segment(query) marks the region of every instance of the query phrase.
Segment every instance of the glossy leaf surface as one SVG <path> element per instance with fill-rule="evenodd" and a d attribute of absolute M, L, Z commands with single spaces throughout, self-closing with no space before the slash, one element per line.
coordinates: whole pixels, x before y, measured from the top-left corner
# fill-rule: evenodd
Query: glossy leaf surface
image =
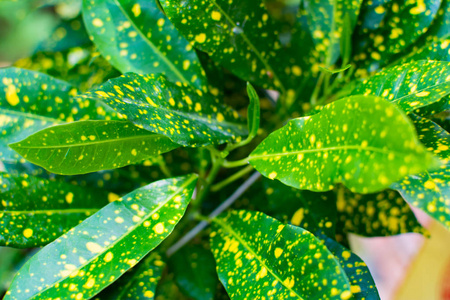
<path fill-rule="evenodd" d="M 248 122 L 249 138 L 251 139 L 257 135 L 258 130 L 260 126 L 260 100 L 258 94 L 250 83 L 247 83 L 247 91 L 250 101 L 247 114 Z"/>
<path fill-rule="evenodd" d="M 415 117 L 414 122 L 418 131 L 421 140 L 427 148 L 431 150 L 437 156 L 442 159 L 445 163 L 440 169 L 434 171 L 430 171 L 416 175 L 407 177 L 397 183 L 393 184 L 392 188 L 397 189 L 408 203 L 424 211 L 429 215 L 441 223 L 450 230 L 450 166 L 449 162 L 450 158 L 450 134 L 439 126 L 428 119 Z"/>
<path fill-rule="evenodd" d="M 162 153 L 167 152 L 178 147 L 166 137 L 140 128 L 129 122 L 123 121 L 81 121 L 45 129 L 30 136 L 24 140 L 9 146 L 26 159 L 45 168 L 53 173 L 69 175 L 87 173 L 102 170 L 117 168 L 127 165 L 140 162 L 146 159 L 157 156 Z"/>
<path fill-rule="evenodd" d="M 270 179 L 277 179 L 286 184 L 297 188 L 318 191 L 328 191 L 337 183 L 342 183 L 353 191 L 365 193 L 382 190 L 403 176 L 418 173 L 429 168 L 438 166 L 438 161 L 420 144 L 413 126 L 407 117 L 394 105 L 380 98 L 364 96 L 355 96 L 336 101 L 326 106 L 317 114 L 292 120 L 287 125 L 271 134 L 251 153 L 249 161 L 257 170 Z"/>
<path fill-rule="evenodd" d="M 213 230 L 211 234 L 211 247 L 217 263 L 217 270 L 221 281 L 231 298 L 244 298 L 255 299 L 265 297 L 272 297 L 280 299 L 350 299 L 352 295 L 350 291 L 350 284 L 339 264 L 325 246 L 310 233 L 302 228 L 284 224 L 259 212 L 241 211 L 233 211 L 215 219 Z"/>
<path fill-rule="evenodd" d="M 450 108 L 448 96 L 450 93 L 450 62 L 432 61 L 415 61 L 385 69 L 371 77 L 355 88 L 352 93 L 354 95 L 360 94 L 378 96 L 382 97 L 394 103 L 404 111 L 410 112 L 423 107 L 428 114 L 432 114 Z M 426 108 L 430 105 L 439 101 L 441 102 L 439 111 L 434 111 L 433 106 Z"/>
<path fill-rule="evenodd" d="M 129 73 L 106 83 L 95 92 L 88 93 L 83 97 L 100 99 L 108 104 L 120 113 L 126 116 L 129 121 L 150 131 L 167 136 L 174 142 L 186 146 L 197 147 L 212 144 L 220 144 L 231 141 L 238 141 L 248 133 L 246 128 L 237 112 L 221 104 L 209 94 L 205 94 L 185 84 L 171 82 L 164 75 L 140 75 Z"/>
<path fill-rule="evenodd" d="M 93 190 L 59 181 L 52 181 L 26 175 L 22 176 L 15 176 L 0 172 L 0 245 L 19 248 L 29 248 L 48 244 L 92 214 L 108 203 L 107 192 Z"/>
<path fill-rule="evenodd" d="M 207 84 L 203 69 L 193 48 L 174 27 L 159 9 L 155 1 L 130 0 L 103 0 L 99 1 L 83 0 L 83 16 L 88 30 L 99 50 L 113 65 L 123 73 L 130 72 L 146 74 L 164 73 L 169 79 L 191 84 L 200 89 Z"/>
<path fill-rule="evenodd" d="M 182 217 L 191 198 L 197 179 L 194 175 L 158 181 L 130 193 L 118 200 L 107 205 L 98 212 L 41 250 L 26 263 L 15 277 L 4 300 L 15 299 L 72 298 L 89 299 L 114 281 L 125 272 L 139 262 L 144 256 L 158 245 L 171 233 L 175 226 Z M 46 269 L 41 269 L 42 261 L 46 261 Z M 29 274 L 28 270 L 37 270 Z"/>

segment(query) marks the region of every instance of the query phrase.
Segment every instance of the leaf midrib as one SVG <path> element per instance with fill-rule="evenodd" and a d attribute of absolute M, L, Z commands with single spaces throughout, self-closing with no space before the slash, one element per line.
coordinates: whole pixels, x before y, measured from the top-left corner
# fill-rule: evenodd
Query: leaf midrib
<path fill-rule="evenodd" d="M 292 293 L 294 293 L 300 300 L 304 300 L 298 293 L 291 288 L 287 287 L 278 275 L 272 271 L 272 269 L 267 266 L 262 260 L 262 258 L 258 255 L 256 253 L 232 228 L 233 227 L 229 226 L 223 222 L 219 219 L 213 219 L 213 223 L 214 222 L 221 226 L 230 233 L 259 261 L 261 265 L 267 269 L 273 277 Z M 284 226 L 283 228 L 287 225 L 282 225 Z"/>

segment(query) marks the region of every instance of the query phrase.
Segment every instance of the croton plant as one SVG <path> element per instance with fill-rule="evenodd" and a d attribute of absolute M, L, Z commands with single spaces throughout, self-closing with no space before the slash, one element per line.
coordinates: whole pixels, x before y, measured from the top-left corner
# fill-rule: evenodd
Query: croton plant
<path fill-rule="evenodd" d="M 450 230 L 450 119 L 450 0 L 292 0 L 66 0 L 41 3 L 48 10 L 66 1 L 81 12 L 76 18 L 62 18 L 54 33 L 39 45 L 34 54 L 0 70 L 0 157 L 4 167 L 0 175 L 0 246 L 29 249 L 16 256 L 2 254 L 1 273 L 16 271 L 3 299 L 343 299 L 380 299 L 368 266 L 350 250 L 348 233 L 369 237 L 394 235 L 411 232 L 428 235 L 410 208 L 418 208 Z"/>

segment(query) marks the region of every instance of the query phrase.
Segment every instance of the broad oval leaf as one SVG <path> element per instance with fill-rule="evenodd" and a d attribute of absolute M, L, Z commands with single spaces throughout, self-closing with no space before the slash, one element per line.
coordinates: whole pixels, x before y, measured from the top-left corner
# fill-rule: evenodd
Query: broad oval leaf
<path fill-rule="evenodd" d="M 247 135 L 247 129 L 238 113 L 232 109 L 223 105 L 209 94 L 206 94 L 183 83 L 170 81 L 163 75 L 141 75 L 130 73 L 109 81 L 97 90 L 83 95 L 88 98 L 94 98 L 104 101 L 117 111 L 126 116 L 129 121 L 150 131 L 166 136 L 176 143 L 184 146 L 197 147 L 213 144 L 220 144 L 232 141 L 240 141 L 242 137 Z"/>
<path fill-rule="evenodd" d="M 85 99 L 76 99 L 72 97 L 77 94 L 77 90 L 72 86 L 65 82 L 41 73 L 17 68 L 0 69 L 0 160 L 11 162 L 17 162 L 21 158 L 7 146 L 10 143 L 16 142 L 39 130 L 55 125 L 82 119 L 106 119 L 117 118 L 116 114 L 111 114 L 110 109 L 103 103 Z"/>
<path fill-rule="evenodd" d="M 217 269 L 220 279 L 231 299 L 258 299 L 263 297 L 281 299 L 350 299 L 352 296 L 349 282 L 343 270 L 337 261 L 324 245 L 309 232 L 299 227 L 284 224 L 259 212 L 241 211 L 232 211 L 215 219 L 211 236 L 211 247 L 217 263 Z"/>
<path fill-rule="evenodd" d="M 103 0 L 97 1 L 83 0 L 83 15 L 87 29 L 100 52 L 118 69 L 123 73 L 132 72 L 143 74 L 163 73 L 172 80 L 191 84 L 200 89 L 207 86 L 206 77 L 194 49 L 174 27 L 159 9 L 155 1 L 131 0 Z"/>
<path fill-rule="evenodd" d="M 51 242 L 108 203 L 108 193 L 74 185 L 59 181 L 52 181 L 26 175 L 12 175 L 0 172 L 0 246 L 6 246 L 20 248 L 27 248 L 45 245 Z"/>
<path fill-rule="evenodd" d="M 413 119 L 419 134 L 419 136 L 424 145 L 444 161 L 445 163 L 440 169 L 406 177 L 400 181 L 392 185 L 392 188 L 398 190 L 406 201 L 413 206 L 422 210 L 445 226 L 448 229 L 450 229 L 450 140 L 450 134 L 433 122 L 424 118 L 414 117 Z"/>
<path fill-rule="evenodd" d="M 46 299 L 51 298 L 72 299 L 89 299 L 114 281 L 125 272 L 136 264 L 148 253 L 161 243 L 172 231 L 183 215 L 191 198 L 197 179 L 194 174 L 189 176 L 160 180 L 130 193 L 118 200 L 109 204 L 92 216 L 44 248 L 29 260 L 16 275 L 4 299 Z M 42 268 L 44 260 L 47 267 Z"/>
<path fill-rule="evenodd" d="M 10 147 L 19 153 L 26 159 L 54 173 L 68 175 L 81 174 L 103 170 L 117 168 L 136 163 L 179 147 L 166 137 L 159 134 L 155 134 L 140 128 L 129 122 L 123 121 L 80 121 L 73 123 L 51 127 L 38 132 L 19 142 L 10 145 Z"/>
<path fill-rule="evenodd" d="M 353 95 L 361 94 L 368 95 L 379 96 L 394 103 L 404 111 L 409 112 L 422 108 L 428 114 L 432 114 L 450 108 L 450 100 L 447 98 L 450 93 L 450 62 L 432 61 L 421 60 L 395 66 L 384 70 L 367 79 L 352 91 Z M 439 111 L 434 111 L 434 104 L 442 99 Z"/>
<path fill-rule="evenodd" d="M 336 101 L 324 107 L 318 114 L 292 120 L 285 126 L 271 134 L 250 154 L 249 162 L 266 177 L 277 179 L 286 184 L 301 189 L 307 189 L 315 191 L 326 191 L 332 189 L 336 183 L 342 183 L 353 191 L 365 193 L 378 191 L 386 188 L 392 183 L 409 174 L 414 174 L 439 165 L 438 161 L 420 144 L 413 126 L 406 115 L 394 105 L 380 98 L 369 96 L 355 96 Z"/>

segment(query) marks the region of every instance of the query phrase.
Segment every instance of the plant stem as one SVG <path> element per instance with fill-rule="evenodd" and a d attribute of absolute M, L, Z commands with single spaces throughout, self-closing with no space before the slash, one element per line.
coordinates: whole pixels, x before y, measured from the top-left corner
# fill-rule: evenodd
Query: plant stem
<path fill-rule="evenodd" d="M 173 176 L 172 175 L 169 169 L 168 169 L 164 159 L 162 156 L 159 156 L 157 159 L 157 164 L 159 165 L 160 169 L 165 176 L 169 178 Z"/>
<path fill-rule="evenodd" d="M 259 179 L 260 175 L 258 172 L 255 172 L 227 199 L 212 212 L 208 217 L 209 220 L 214 218 L 233 204 L 245 191 Z M 179 250 L 181 248 L 190 241 L 200 232 L 210 224 L 206 221 L 202 221 L 198 224 L 191 230 L 174 244 L 167 250 L 166 255 L 169 257 Z"/>
<path fill-rule="evenodd" d="M 205 178 L 205 183 L 201 186 L 199 190 L 195 200 L 192 204 L 192 209 L 195 213 L 196 212 L 209 191 L 211 186 L 217 175 L 224 161 L 224 158 L 220 157 L 214 157 L 214 154 L 212 153 L 213 160 L 213 164 L 211 169 L 206 179 Z"/>
<path fill-rule="evenodd" d="M 211 187 L 211 191 L 213 191 L 214 192 L 219 190 L 231 183 L 235 181 L 244 176 L 253 170 L 253 166 L 249 165 L 248 166 L 235 173 L 226 179 L 216 184 Z"/>
<path fill-rule="evenodd" d="M 247 157 L 245 158 L 240 160 L 234 161 L 224 161 L 223 163 L 223 167 L 230 168 L 238 167 L 246 165 L 249 163 L 249 158 Z"/>

